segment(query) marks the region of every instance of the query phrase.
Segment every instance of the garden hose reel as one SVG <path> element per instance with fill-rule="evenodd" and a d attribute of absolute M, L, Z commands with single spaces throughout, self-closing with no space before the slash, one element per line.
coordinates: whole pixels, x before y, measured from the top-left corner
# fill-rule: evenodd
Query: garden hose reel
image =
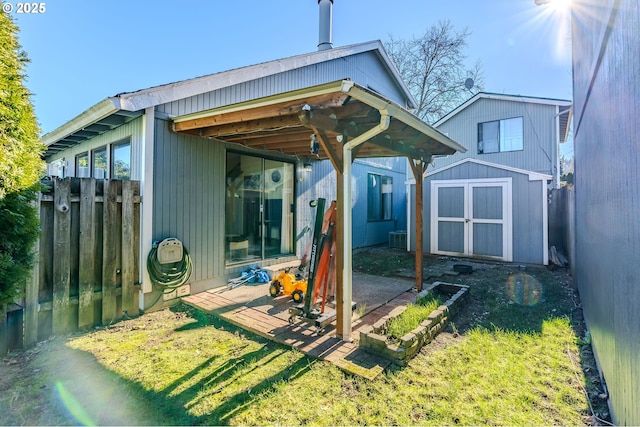
<path fill-rule="evenodd" d="M 175 238 L 167 238 L 159 242 L 154 242 L 152 248 L 147 257 L 147 269 L 152 283 L 164 293 L 169 293 L 182 286 L 189 280 L 193 268 L 191 258 L 187 250 L 183 245 L 181 241 Z"/>

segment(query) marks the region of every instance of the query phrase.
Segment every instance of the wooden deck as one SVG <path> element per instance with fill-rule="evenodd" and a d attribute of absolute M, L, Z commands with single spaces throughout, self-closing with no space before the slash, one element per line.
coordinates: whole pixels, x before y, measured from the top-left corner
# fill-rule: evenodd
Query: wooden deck
<path fill-rule="evenodd" d="M 288 321 L 288 308 L 293 304 L 286 295 L 273 299 L 266 297 L 269 285 L 259 285 L 250 290 L 256 294 L 256 299 L 247 299 L 246 293 L 241 297 L 222 290 L 211 290 L 182 298 L 184 303 L 221 318 L 239 327 L 257 334 L 279 343 L 290 346 L 312 357 L 330 362 L 349 373 L 372 379 L 389 366 L 390 362 L 386 359 L 368 353 L 358 348 L 357 342 L 345 342 L 335 337 L 335 322 L 328 326 L 322 335 L 318 334 L 315 328 L 304 320 L 299 320 L 290 325 Z M 356 339 L 360 336 L 358 330 L 365 325 L 373 323 L 396 307 L 414 300 L 416 293 L 407 290 L 353 322 L 353 334 Z"/>

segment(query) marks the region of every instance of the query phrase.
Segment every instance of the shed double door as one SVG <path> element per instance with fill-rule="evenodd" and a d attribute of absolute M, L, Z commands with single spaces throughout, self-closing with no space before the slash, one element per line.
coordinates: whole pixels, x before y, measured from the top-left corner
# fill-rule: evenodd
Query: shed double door
<path fill-rule="evenodd" d="M 430 228 L 431 240 L 430 244 L 432 253 L 459 256 L 478 256 L 512 262 L 512 211 L 511 178 L 493 179 L 435 181 L 431 181 L 431 221 Z"/>

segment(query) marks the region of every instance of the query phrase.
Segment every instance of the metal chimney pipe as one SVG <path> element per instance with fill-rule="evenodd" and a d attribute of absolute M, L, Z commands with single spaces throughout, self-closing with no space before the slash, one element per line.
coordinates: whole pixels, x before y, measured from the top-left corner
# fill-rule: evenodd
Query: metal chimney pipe
<path fill-rule="evenodd" d="M 318 0 L 319 8 L 319 38 L 318 49 L 319 51 L 326 50 L 333 48 L 332 37 L 332 10 L 333 0 Z"/>

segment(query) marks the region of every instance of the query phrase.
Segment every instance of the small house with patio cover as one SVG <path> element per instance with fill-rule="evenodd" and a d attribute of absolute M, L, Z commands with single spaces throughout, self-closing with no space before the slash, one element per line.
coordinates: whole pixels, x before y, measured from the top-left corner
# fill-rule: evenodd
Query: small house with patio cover
<path fill-rule="evenodd" d="M 352 213 L 358 203 L 376 203 L 372 211 L 380 213 L 382 221 L 376 222 L 363 234 L 395 231 L 393 222 L 384 206 L 393 202 L 388 193 L 403 194 L 403 176 L 389 181 L 387 172 L 405 168 L 407 157 L 419 183 L 432 156 L 464 151 L 464 147 L 418 119 L 410 112 L 415 103 L 379 41 L 343 46 L 108 97 L 43 137 L 48 164 L 65 166 L 67 176 L 138 180 L 141 184 L 140 260 L 143 264 L 155 241 L 170 237 L 179 239 L 190 254 L 194 268 L 184 293 L 195 293 L 224 285 L 230 277 L 236 276 L 250 265 L 266 266 L 299 259 L 310 237 L 306 226 L 312 222 L 308 202 L 320 196 L 337 200 L 337 333 L 350 338 Z M 152 285 L 145 268 L 141 268 L 139 306 L 148 310 L 161 292 Z M 366 197 L 370 182 L 353 178 L 372 175 L 380 193 L 377 197 Z"/>

